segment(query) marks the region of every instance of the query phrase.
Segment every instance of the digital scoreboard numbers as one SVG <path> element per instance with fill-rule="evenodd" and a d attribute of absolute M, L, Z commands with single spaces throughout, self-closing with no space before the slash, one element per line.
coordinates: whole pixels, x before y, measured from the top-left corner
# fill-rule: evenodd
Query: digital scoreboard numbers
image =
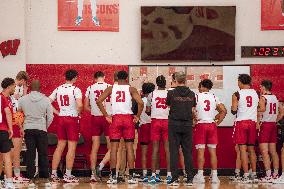
<path fill-rule="evenodd" d="M 241 57 L 284 57 L 284 46 L 242 46 L 241 48 L 242 52 L 241 53 Z"/>

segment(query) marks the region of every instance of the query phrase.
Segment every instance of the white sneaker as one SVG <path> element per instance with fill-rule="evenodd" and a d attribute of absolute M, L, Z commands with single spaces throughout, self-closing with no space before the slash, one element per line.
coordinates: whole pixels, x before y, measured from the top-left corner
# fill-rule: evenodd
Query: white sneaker
<path fill-rule="evenodd" d="M 205 179 L 203 175 L 197 174 L 196 174 L 193 179 L 193 183 L 199 183 L 200 184 L 205 183 Z"/>
<path fill-rule="evenodd" d="M 52 183 L 53 182 L 60 182 L 60 178 L 56 175 L 55 174 L 51 174 Z"/>
<path fill-rule="evenodd" d="M 117 184 L 118 183 L 117 178 L 116 176 L 112 177 L 114 176 L 110 176 L 109 181 L 108 179 L 107 184 Z"/>
<path fill-rule="evenodd" d="M 283 175 L 278 178 L 272 181 L 273 184 L 284 184 L 284 175 Z"/>
<path fill-rule="evenodd" d="M 97 179 L 95 175 L 93 174 L 92 173 L 90 180 L 90 182 L 97 182 Z"/>
<path fill-rule="evenodd" d="M 272 183 L 273 180 L 272 177 L 269 177 L 267 176 L 262 178 L 258 181 L 261 183 Z"/>
<path fill-rule="evenodd" d="M 5 182 L 3 187 L 6 189 L 15 189 L 15 188 L 14 184 L 9 182 Z"/>
<path fill-rule="evenodd" d="M 138 180 L 133 177 L 129 176 L 128 180 L 128 184 L 138 184 Z"/>
<path fill-rule="evenodd" d="M 30 182 L 30 179 L 20 176 L 18 177 L 13 177 L 13 182 L 16 183 L 25 183 Z"/>
<path fill-rule="evenodd" d="M 63 181 L 67 183 L 78 183 L 79 181 L 79 179 L 74 176 L 73 175 L 69 176 L 65 174 L 63 177 Z"/>
<path fill-rule="evenodd" d="M 217 175 L 212 175 L 211 179 L 211 183 L 217 184 L 221 182 L 220 181 Z"/>
<path fill-rule="evenodd" d="M 84 19 L 80 16 L 77 16 L 75 23 L 77 26 L 81 26 L 80 25 L 83 20 Z"/>

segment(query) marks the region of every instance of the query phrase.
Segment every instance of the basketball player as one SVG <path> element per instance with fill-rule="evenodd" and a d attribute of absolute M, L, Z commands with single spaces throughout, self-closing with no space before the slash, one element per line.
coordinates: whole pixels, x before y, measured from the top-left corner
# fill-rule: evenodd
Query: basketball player
<path fill-rule="evenodd" d="M 197 151 L 198 169 L 198 173 L 194 176 L 193 182 L 198 183 L 205 183 L 205 179 L 203 174 L 203 170 L 205 159 L 204 154 L 206 145 L 207 145 L 210 156 L 212 170 L 211 175 L 212 176 L 211 181 L 213 183 L 219 183 L 220 181 L 217 175 L 217 160 L 216 149 L 218 142 L 217 130 L 217 126 L 222 122 L 226 115 L 227 111 L 224 105 L 220 102 L 218 97 L 208 91 L 212 90 L 213 85 L 212 81 L 208 79 L 203 79 L 199 84 L 199 92 L 196 96 L 196 115 L 197 123 L 194 129 L 194 141 Z M 216 116 L 216 112 L 215 114 L 216 109 L 219 112 Z"/>
<path fill-rule="evenodd" d="M 139 139 L 141 147 L 141 163 L 143 171 L 143 176 L 142 174 L 141 181 L 144 182 L 148 182 L 147 169 L 147 158 L 148 146 L 150 142 L 151 122 L 151 118 L 146 112 L 147 98 L 149 95 L 149 94 L 153 92 L 155 88 L 155 85 L 152 83 L 144 83 L 142 86 L 142 91 L 143 95 L 142 99 L 144 103 L 144 108 L 141 115 L 140 125 L 139 132 Z"/>
<path fill-rule="evenodd" d="M 12 105 L 9 97 L 14 94 L 16 85 L 14 79 L 10 78 L 6 78 L 2 81 L 1 86 L 3 89 L 2 93 L 0 95 L 1 110 L 0 113 L 0 151 L 2 158 L 3 156 L 5 174 L 6 176 L 4 184 L 4 188 L 10 189 L 14 189 L 15 188 L 13 183 L 12 172 L 12 165 L 11 152 L 12 142 L 9 140 L 11 139 L 13 135 L 12 120 Z"/>
<path fill-rule="evenodd" d="M 82 17 L 83 12 L 83 8 L 84 0 L 78 0 L 77 8 L 78 12 L 77 15 L 78 13 L 78 15 L 75 22 L 76 25 L 79 26 L 83 20 L 83 15 Z M 92 13 L 92 21 L 94 22 L 95 26 L 100 26 L 100 23 L 98 19 L 96 14 L 97 10 L 97 5 L 96 0 L 90 0 Z"/>
<path fill-rule="evenodd" d="M 267 175 L 260 181 L 265 182 L 271 182 L 278 177 L 279 163 L 279 158 L 276 150 L 277 136 L 277 127 L 276 122 L 281 119 L 281 114 L 279 111 L 279 102 L 276 96 L 271 93 L 272 86 L 272 82 L 268 80 L 263 80 L 260 85 L 261 97 L 259 103 L 265 106 L 265 112 L 263 112 L 260 118 L 260 123 L 259 144 L 260 150 L 262 155 L 265 169 Z M 271 172 L 271 166 L 270 155 L 272 160 L 274 171 L 272 176 Z"/>
<path fill-rule="evenodd" d="M 110 86 L 110 85 L 104 82 L 105 78 L 105 76 L 103 72 L 99 71 L 94 74 L 94 78 L 96 83 L 88 87 L 86 92 L 84 104 L 85 110 L 91 112 L 92 117 L 91 119 L 92 125 L 93 127 L 91 131 L 92 135 L 92 148 L 90 156 L 91 166 L 92 173 L 90 181 L 93 182 L 97 182 L 97 176 L 101 177 L 100 172 L 104 166 L 106 162 L 110 160 L 110 151 L 109 130 L 109 125 L 105 118 L 97 106 L 96 101 L 106 88 Z M 103 133 L 106 138 L 108 151 L 103 159 L 103 161 L 98 165 L 100 166 L 96 167 L 97 159 L 97 154 L 99 149 L 100 143 L 100 137 Z M 109 96 L 104 103 L 105 108 L 106 106 L 106 102 L 110 103 L 110 96 Z"/>
<path fill-rule="evenodd" d="M 241 159 L 242 167 L 244 172 L 244 176 L 241 180 L 242 183 L 248 183 L 257 181 L 256 170 L 256 155 L 254 150 L 256 138 L 256 128 L 257 114 L 259 102 L 259 97 L 255 90 L 250 88 L 251 86 L 251 77 L 247 74 L 240 74 L 238 78 L 238 85 L 240 89 L 239 91 L 233 94 L 232 99 L 232 104 L 231 111 L 233 115 L 237 114 L 235 126 L 235 142 L 238 146 L 240 150 Z M 251 162 L 252 174 L 249 179 L 248 160 L 247 151 L 249 152 L 250 162 Z M 265 110 L 265 107 L 259 107 L 259 111 L 261 112 Z"/>
<path fill-rule="evenodd" d="M 137 123 L 140 119 L 141 114 L 143 109 L 143 102 L 138 92 L 135 88 L 129 86 L 127 81 L 128 77 L 128 73 L 125 71 L 120 71 L 117 74 L 118 82 L 119 83 L 107 88 L 102 95 L 98 98 L 97 103 L 100 110 L 106 118 L 109 123 L 112 123 L 109 128 L 109 134 L 111 145 L 111 177 L 107 183 L 110 184 L 116 184 L 118 175 L 117 176 L 116 168 L 117 152 L 120 140 L 122 138 L 124 139 L 127 151 L 127 159 L 129 167 L 129 173 L 128 184 L 135 184 L 139 182 L 133 177 L 134 171 L 134 157 L 133 144 L 135 136 L 135 128 L 134 123 Z M 111 94 L 112 110 L 112 117 L 108 114 L 103 104 L 104 100 Z M 137 115 L 133 115 L 132 109 L 131 111 L 132 106 L 131 97 L 137 102 L 138 106 L 138 111 Z"/>
<path fill-rule="evenodd" d="M 55 151 L 53 155 L 52 166 L 52 173 L 51 178 L 55 181 L 59 181 L 57 174 L 57 169 L 66 145 L 68 145 L 68 149 L 66 157 L 66 172 L 63 178 L 63 181 L 69 183 L 75 183 L 79 182 L 79 179 L 75 178 L 71 173 L 74 161 L 76 148 L 79 137 L 79 115 L 83 108 L 82 99 L 82 95 L 81 90 L 73 85 L 76 81 L 78 77 L 78 71 L 70 69 L 72 70 L 66 70 L 65 75 L 66 83 L 56 88 L 53 92 L 49 97 L 53 103 L 56 99 L 59 106 L 59 111 L 54 109 L 54 113 L 59 115 L 59 122 L 57 127 L 57 131 L 58 143 Z"/>
<path fill-rule="evenodd" d="M 161 75 L 156 78 L 156 83 L 158 87 L 158 89 L 154 91 L 148 96 L 147 112 L 151 112 L 151 130 L 152 152 L 152 175 L 150 178 L 149 182 L 153 184 L 153 183 L 160 182 L 160 178 L 156 177 L 156 174 L 158 155 L 161 139 L 163 142 L 166 155 L 167 165 L 167 173 L 166 182 L 170 181 L 172 177 L 171 177 L 169 157 L 169 153 L 168 130 L 168 121 L 169 109 L 166 103 L 167 92 L 166 87 L 166 81 L 165 76 Z"/>

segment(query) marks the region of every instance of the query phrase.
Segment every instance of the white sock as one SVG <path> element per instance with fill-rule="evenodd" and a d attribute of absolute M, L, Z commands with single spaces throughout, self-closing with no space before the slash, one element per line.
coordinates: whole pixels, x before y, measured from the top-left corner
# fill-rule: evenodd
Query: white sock
<path fill-rule="evenodd" d="M 202 175 L 203 177 L 203 170 L 198 170 L 198 175 Z"/>
<path fill-rule="evenodd" d="M 217 170 L 212 170 L 212 175 L 217 176 Z"/>
<path fill-rule="evenodd" d="M 151 173 L 153 174 L 151 175 L 155 177 L 157 175 L 155 173 Z"/>
<path fill-rule="evenodd" d="M 278 169 L 274 169 L 273 175 L 278 175 L 279 170 Z"/>
<path fill-rule="evenodd" d="M 143 177 L 146 177 L 147 175 L 147 170 L 143 170 Z"/>
<path fill-rule="evenodd" d="M 186 172 L 184 168 L 183 170 L 183 174 L 186 175 Z"/>
<path fill-rule="evenodd" d="M 73 170 L 70 170 L 66 169 L 66 173 L 64 173 L 68 176 L 71 176 L 71 171 Z"/>
<path fill-rule="evenodd" d="M 235 172 L 238 176 L 240 173 L 240 169 L 235 169 Z"/>
<path fill-rule="evenodd" d="M 99 165 L 99 170 L 101 171 L 104 167 L 105 166 L 104 163 L 101 162 Z"/>
<path fill-rule="evenodd" d="M 117 171 L 116 173 L 116 177 L 118 177 L 119 176 L 119 172 Z"/>
<path fill-rule="evenodd" d="M 91 5 L 92 13 L 92 17 L 96 17 L 96 12 L 97 8 L 96 4 L 96 0 L 91 0 Z"/>
<path fill-rule="evenodd" d="M 271 170 L 267 170 L 266 172 L 266 176 L 269 177 L 271 176 Z"/>
<path fill-rule="evenodd" d="M 78 9 L 78 16 L 82 17 L 83 7 L 83 1 L 85 0 L 78 0 L 77 11 Z"/>
<path fill-rule="evenodd" d="M 52 170 L 52 174 L 56 176 L 57 176 L 57 170 Z"/>
<path fill-rule="evenodd" d="M 256 176 L 258 174 L 256 172 L 252 172 L 251 174 L 252 176 Z"/>
<path fill-rule="evenodd" d="M 171 178 L 171 172 L 167 172 L 167 176 L 170 176 Z"/>
<path fill-rule="evenodd" d="M 15 177 L 20 177 L 20 169 L 18 168 L 14 168 L 13 170 Z"/>
<path fill-rule="evenodd" d="M 160 170 L 156 170 L 156 174 L 160 175 L 158 174 L 160 174 Z"/>

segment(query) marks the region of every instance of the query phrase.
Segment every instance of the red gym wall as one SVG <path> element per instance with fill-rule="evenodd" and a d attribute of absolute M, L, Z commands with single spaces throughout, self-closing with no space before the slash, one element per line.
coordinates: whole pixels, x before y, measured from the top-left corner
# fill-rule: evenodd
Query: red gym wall
<path fill-rule="evenodd" d="M 128 71 L 128 66 L 118 65 L 79 65 L 77 64 L 73 65 L 51 64 L 28 64 L 26 69 L 32 79 L 39 79 L 42 85 L 42 92 L 48 96 L 50 95 L 55 88 L 64 83 L 64 71 L 71 68 L 79 71 L 79 78 L 76 84 L 82 91 L 83 95 L 84 94 L 88 86 L 93 83 L 93 73 L 100 70 L 104 71 L 106 75 L 106 82 L 113 83 L 113 75 L 116 70 L 124 70 Z M 283 83 L 284 75 L 284 65 L 251 65 L 251 74 L 253 78 L 253 87 L 258 90 L 259 88 L 259 83 L 264 79 L 268 79 L 272 80 L 274 84 L 273 91 L 279 98 L 284 99 L 284 94 L 279 90 L 284 88 L 284 81 Z M 219 160 L 218 167 L 222 169 L 234 168 L 235 164 L 235 158 L 234 145 L 232 141 L 232 137 L 233 127 L 221 127 L 218 129 L 219 143 L 217 150 Z M 81 121 L 81 133 L 85 139 L 85 144 L 77 148 L 77 153 L 90 155 L 91 146 L 91 137 L 88 131 L 92 129 L 90 122 L 90 115 L 87 113 L 83 113 Z M 138 144 L 136 164 L 137 169 L 141 167 L 140 162 L 140 149 Z M 166 168 L 164 151 L 161 149 L 161 168 Z M 55 133 L 57 124 L 57 119 L 56 116 L 52 125 L 48 130 Z M 206 167 L 209 167 L 208 151 L 206 153 Z M 104 146 L 100 148 L 101 153 L 106 151 L 106 147 Z M 54 148 L 50 148 L 49 153 L 53 154 Z M 148 167 L 150 167 L 151 156 L 149 156 Z M 196 159 L 196 153 L 194 149 L 193 154 L 194 159 Z"/>

